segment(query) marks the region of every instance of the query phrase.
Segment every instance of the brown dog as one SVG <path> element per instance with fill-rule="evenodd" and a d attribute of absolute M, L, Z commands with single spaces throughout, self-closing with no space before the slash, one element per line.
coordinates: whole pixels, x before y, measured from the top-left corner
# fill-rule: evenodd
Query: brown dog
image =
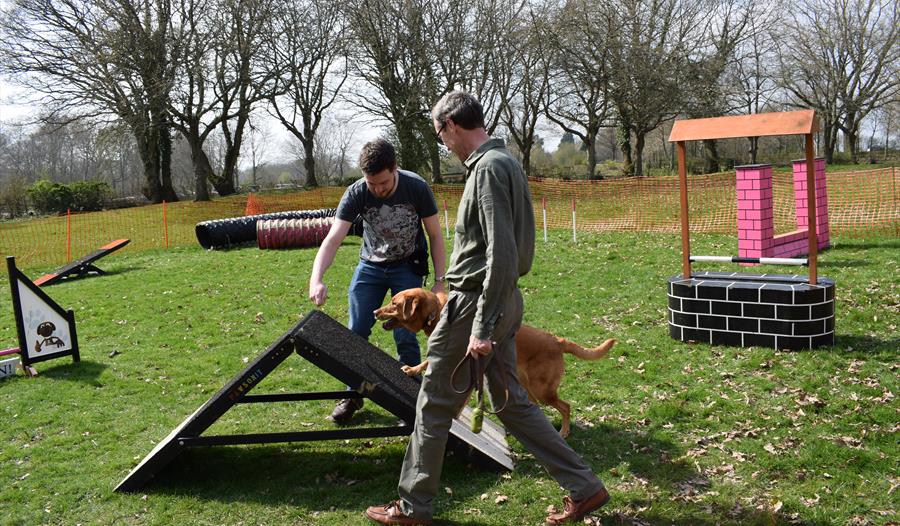
<path fill-rule="evenodd" d="M 596 348 L 588 349 L 539 329 L 523 324 L 516 334 L 517 372 L 519 381 L 534 401 L 556 408 L 562 414 L 561 436 L 567 437 L 570 430 L 570 405 L 558 397 L 557 391 L 564 374 L 564 352 L 585 360 L 602 359 L 616 343 L 616 339 L 608 339 Z M 447 298 L 446 294 L 436 294 L 422 288 L 404 290 L 392 297 L 390 303 L 376 310 L 375 317 L 385 322 L 382 327 L 388 331 L 402 327 L 414 332 L 423 331 L 429 336 L 434 329 Z M 403 366 L 404 372 L 412 377 L 423 373 L 428 364 L 427 360 L 414 367 Z"/>

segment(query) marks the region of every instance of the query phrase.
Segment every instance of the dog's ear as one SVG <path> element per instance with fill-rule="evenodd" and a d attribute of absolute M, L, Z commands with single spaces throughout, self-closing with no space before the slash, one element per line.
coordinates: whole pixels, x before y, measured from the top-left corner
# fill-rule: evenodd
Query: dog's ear
<path fill-rule="evenodd" d="M 412 299 L 405 302 L 403 306 L 403 320 L 410 320 L 413 314 L 418 307 L 419 301 L 419 297 L 413 297 Z"/>

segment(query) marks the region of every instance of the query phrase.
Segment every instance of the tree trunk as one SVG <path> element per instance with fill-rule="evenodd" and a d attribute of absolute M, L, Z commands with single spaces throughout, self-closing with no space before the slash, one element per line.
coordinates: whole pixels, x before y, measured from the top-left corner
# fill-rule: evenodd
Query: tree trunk
<path fill-rule="evenodd" d="M 419 173 L 421 169 L 421 162 L 417 150 L 417 137 L 413 130 L 415 128 L 408 122 L 398 122 L 396 131 L 399 144 L 396 145 L 398 165 L 404 169 Z"/>
<path fill-rule="evenodd" d="M 748 152 L 750 157 L 749 164 L 757 164 L 757 158 L 759 142 L 759 137 L 748 137 L 749 144 L 749 148 Z"/>
<path fill-rule="evenodd" d="M 208 187 L 208 183 L 212 169 L 208 157 L 203 150 L 199 140 L 199 134 L 194 137 L 189 135 L 185 136 L 191 150 L 191 156 L 195 179 L 195 201 L 209 201 L 210 197 Z"/>
<path fill-rule="evenodd" d="M 634 176 L 643 176 L 642 155 L 645 143 L 645 133 L 636 133 L 635 137 Z"/>
<path fill-rule="evenodd" d="M 857 164 L 859 156 L 858 126 L 851 124 L 844 130 L 844 142 L 846 151 L 849 152 L 851 163 Z"/>
<path fill-rule="evenodd" d="M 160 173 L 161 188 L 162 198 L 168 202 L 175 202 L 179 200 L 176 192 L 173 186 L 171 169 L 172 147 L 172 141 L 171 134 L 167 118 L 164 116 L 162 119 L 162 125 L 159 132 Z"/>
<path fill-rule="evenodd" d="M 629 129 L 620 126 L 617 130 L 618 140 L 618 144 L 623 156 L 623 162 L 622 173 L 626 176 L 631 176 L 634 172 L 634 164 L 632 158 L 631 142 L 630 138 L 631 134 Z"/>
<path fill-rule="evenodd" d="M 311 188 L 315 188 L 319 186 L 316 176 L 316 167 L 314 151 L 314 144 L 313 140 L 301 140 L 304 150 L 304 168 L 306 172 L 306 177 L 305 186 Z"/>
<path fill-rule="evenodd" d="M 522 152 L 522 164 L 523 170 L 527 178 L 529 178 L 532 176 L 531 169 L 531 152 L 533 145 L 533 141 L 525 141 L 523 145 Z"/>
<path fill-rule="evenodd" d="M 588 132 L 583 143 L 585 145 L 587 152 L 587 180 L 602 180 L 604 176 L 596 174 L 596 168 L 597 164 L 595 143 L 596 145 L 596 138 L 598 131 L 594 131 L 593 133 Z"/>
<path fill-rule="evenodd" d="M 249 116 L 247 112 L 242 112 L 238 115 L 237 122 L 233 135 L 233 141 L 229 141 L 226 135 L 227 148 L 224 161 L 223 172 L 220 177 L 212 177 L 211 181 L 214 187 L 220 196 L 231 195 L 237 193 L 235 181 L 237 172 L 237 164 L 241 146 L 243 129 L 247 121 Z M 222 124 L 227 127 L 227 122 Z"/>
<path fill-rule="evenodd" d="M 834 137 L 835 127 L 828 119 L 823 119 L 822 127 L 823 143 L 823 151 L 825 160 L 827 165 L 833 164 L 835 144 Z"/>
<path fill-rule="evenodd" d="M 143 167 L 145 181 L 141 189 L 142 194 L 153 203 L 161 203 L 163 199 L 160 182 L 159 157 L 159 143 L 156 131 L 152 126 L 149 127 L 138 125 L 132 129 L 136 139 L 138 151 Z"/>
<path fill-rule="evenodd" d="M 717 150 L 717 144 L 715 140 L 708 139 L 703 141 L 705 165 L 703 173 L 717 173 L 720 169 Z"/>
<path fill-rule="evenodd" d="M 443 182 L 441 170 L 441 165 L 440 152 L 437 143 L 431 143 L 429 146 L 432 170 L 432 184 L 442 184 Z"/>

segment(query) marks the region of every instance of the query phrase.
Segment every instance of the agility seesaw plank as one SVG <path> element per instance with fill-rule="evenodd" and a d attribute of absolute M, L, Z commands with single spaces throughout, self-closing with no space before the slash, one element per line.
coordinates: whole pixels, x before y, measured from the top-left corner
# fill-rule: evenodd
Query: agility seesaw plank
<path fill-rule="evenodd" d="M 101 247 L 97 250 L 50 273 L 40 277 L 33 282 L 39 286 L 49 285 L 62 280 L 68 279 L 72 276 L 82 277 L 91 274 L 104 274 L 104 272 L 93 264 L 93 262 L 127 245 L 131 239 L 120 239 L 111 242 Z"/>
<path fill-rule="evenodd" d="M 232 379 L 208 401 L 189 416 L 153 449 L 116 487 L 116 492 L 138 491 L 188 447 L 306 441 L 410 435 L 415 418 L 415 405 L 420 383 L 402 373 L 397 361 L 320 311 L 312 311 Z M 203 436 L 206 430 L 235 405 L 245 403 L 289 402 L 311 400 L 339 399 L 348 397 L 367 398 L 402 420 L 405 424 L 391 427 L 333 429 L 313 431 Z M 338 380 L 352 387 L 355 391 L 261 394 L 249 394 L 264 378 L 295 352 Z M 480 435 L 470 431 L 467 419 L 470 412 L 464 412 L 463 417 L 452 424 L 448 447 L 477 463 L 496 469 L 511 470 L 513 466 L 503 428 L 487 420 Z"/>

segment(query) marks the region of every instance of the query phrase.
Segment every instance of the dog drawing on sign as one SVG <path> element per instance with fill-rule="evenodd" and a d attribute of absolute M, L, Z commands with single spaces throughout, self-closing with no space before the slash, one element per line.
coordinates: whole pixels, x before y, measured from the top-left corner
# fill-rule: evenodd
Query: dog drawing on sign
<path fill-rule="evenodd" d="M 523 324 L 515 335 L 517 358 L 517 373 L 519 381 L 533 401 L 556 408 L 563 418 L 560 433 L 565 438 L 570 434 L 571 405 L 558 397 L 558 389 L 565 371 L 564 353 L 568 353 L 584 360 L 596 360 L 605 357 L 615 343 L 616 339 L 608 339 L 595 348 L 588 349 L 537 328 Z M 447 299 L 447 294 L 437 294 L 422 288 L 404 290 L 392 297 L 389 303 L 375 311 L 375 318 L 384 322 L 383 328 L 390 331 L 401 327 L 414 332 L 422 331 L 428 336 L 434 330 Z M 417 376 L 424 372 L 428 364 L 426 360 L 414 367 L 403 366 L 403 371 L 410 376 Z"/>
<path fill-rule="evenodd" d="M 61 339 L 53 335 L 56 328 L 52 322 L 48 321 L 44 321 L 38 325 L 36 331 L 39 336 L 43 337 L 43 340 L 35 342 L 35 352 L 37 353 L 41 352 L 44 347 L 52 345 L 59 347 L 63 347 L 64 343 Z"/>

